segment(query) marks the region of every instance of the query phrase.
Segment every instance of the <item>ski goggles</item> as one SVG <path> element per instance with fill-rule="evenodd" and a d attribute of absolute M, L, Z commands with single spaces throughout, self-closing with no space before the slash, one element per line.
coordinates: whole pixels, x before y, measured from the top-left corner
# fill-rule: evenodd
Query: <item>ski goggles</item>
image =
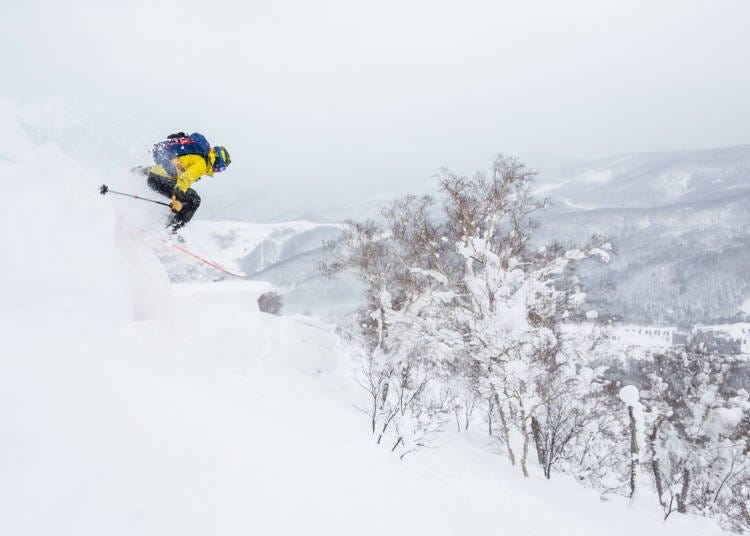
<path fill-rule="evenodd" d="M 213 166 L 213 172 L 223 172 L 228 166 L 231 163 L 231 159 L 227 150 L 223 147 L 214 147 L 214 151 L 216 156 Z"/>

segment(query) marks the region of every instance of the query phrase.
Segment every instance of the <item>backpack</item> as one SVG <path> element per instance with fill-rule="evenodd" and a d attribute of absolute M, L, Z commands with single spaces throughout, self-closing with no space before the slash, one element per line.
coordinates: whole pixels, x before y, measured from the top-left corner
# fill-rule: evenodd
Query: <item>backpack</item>
<path fill-rule="evenodd" d="M 154 145 L 153 152 L 154 163 L 162 166 L 170 175 L 175 176 L 177 172 L 172 161 L 176 157 L 192 154 L 202 156 L 207 162 L 210 145 L 207 139 L 202 134 L 195 132 L 188 136 L 182 132 L 168 136 L 166 140 L 159 142 Z"/>

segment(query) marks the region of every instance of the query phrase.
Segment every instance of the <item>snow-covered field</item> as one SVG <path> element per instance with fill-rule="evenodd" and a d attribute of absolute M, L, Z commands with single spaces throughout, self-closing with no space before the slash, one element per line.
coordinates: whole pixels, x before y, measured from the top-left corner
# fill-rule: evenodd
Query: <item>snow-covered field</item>
<path fill-rule="evenodd" d="M 139 205 L 122 205 L 97 193 L 101 179 L 52 146 L 34 147 L 17 128 L 9 143 L 0 146 L 0 194 L 7 202 L 0 214 L 0 249 L 5 259 L 0 265 L 0 508 L 0 535 L 222 534 L 370 534 L 615 536 L 619 535 L 706 536 L 722 533 L 710 520 L 674 515 L 665 525 L 654 500 L 602 502 L 597 494 L 557 474 L 549 483 L 536 471 L 526 480 L 487 444 L 481 429 L 468 435 L 446 432 L 442 449 L 422 452 L 402 461 L 371 441 L 367 420 L 353 407 L 361 395 L 351 379 L 349 360 L 331 326 L 303 316 L 274 317 L 257 311 L 256 298 L 269 287 L 265 282 L 234 281 L 172 285 L 147 240 L 122 225 L 125 210 L 140 210 Z M 0 115 L 0 132 L 15 128 L 10 114 Z"/>

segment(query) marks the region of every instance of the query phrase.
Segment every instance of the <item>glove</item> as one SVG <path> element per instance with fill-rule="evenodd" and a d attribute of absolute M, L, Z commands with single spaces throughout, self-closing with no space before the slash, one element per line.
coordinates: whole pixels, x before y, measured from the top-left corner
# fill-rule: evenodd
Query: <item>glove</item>
<path fill-rule="evenodd" d="M 182 209 L 183 205 L 182 202 L 177 199 L 175 195 L 173 195 L 171 199 L 171 211 L 174 215 L 175 214 L 179 213 Z"/>

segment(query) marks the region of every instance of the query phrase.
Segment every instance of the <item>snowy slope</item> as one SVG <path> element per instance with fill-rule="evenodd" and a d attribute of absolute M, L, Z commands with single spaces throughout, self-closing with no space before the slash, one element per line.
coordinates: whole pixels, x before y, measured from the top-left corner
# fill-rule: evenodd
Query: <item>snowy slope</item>
<path fill-rule="evenodd" d="M 258 312 L 255 298 L 269 286 L 259 280 L 172 285 L 149 244 L 122 222 L 115 200 L 99 197 L 96 186 L 102 181 L 52 146 L 35 147 L 32 154 L 2 146 L 13 162 L 0 167 L 0 195 L 17 201 L 4 208 L 0 244 L 6 260 L 0 264 L 0 431 L 0 534 L 142 535 L 351 534 L 489 534 L 581 536 L 613 535 L 708 536 L 721 533 L 710 521 L 679 515 L 663 525 L 659 509 L 639 502 L 628 507 L 624 500 L 601 502 L 596 494 L 563 477 L 547 482 L 538 473 L 526 481 L 486 444 L 481 430 L 470 436 L 446 434 L 445 447 L 400 461 L 372 443 L 365 420 L 353 406 L 361 395 L 350 379 L 350 364 L 331 326 L 300 316 L 276 317 Z"/>
<path fill-rule="evenodd" d="M 336 373 L 335 340 L 331 333 L 302 319 L 279 319 L 248 308 L 259 290 L 258 284 L 219 284 L 176 287 L 177 322 L 191 321 L 196 327 L 184 338 L 178 330 L 135 323 L 99 330 L 98 334 L 51 330 L 48 339 L 34 342 L 32 334 L 21 330 L 16 338 L 29 343 L 2 366 L 0 421 L 13 440 L 2 445 L 1 532 L 9 534 L 57 533 L 62 534 L 250 534 L 352 534 L 409 533 L 452 534 L 496 534 L 500 523 L 509 534 L 541 534 L 555 527 L 555 534 L 577 536 L 604 534 L 685 534 L 686 528 L 706 530 L 709 524 L 687 519 L 662 527 L 654 510 L 634 515 L 623 502 L 603 503 L 593 494 L 564 479 L 548 484 L 539 478 L 526 482 L 480 444 L 470 445 L 453 436 L 445 448 L 402 464 L 369 441 L 364 419 L 346 403 L 350 394 Z M 75 343 L 75 351 L 59 351 L 59 342 Z M 548 516 L 536 514 L 543 507 Z"/>

